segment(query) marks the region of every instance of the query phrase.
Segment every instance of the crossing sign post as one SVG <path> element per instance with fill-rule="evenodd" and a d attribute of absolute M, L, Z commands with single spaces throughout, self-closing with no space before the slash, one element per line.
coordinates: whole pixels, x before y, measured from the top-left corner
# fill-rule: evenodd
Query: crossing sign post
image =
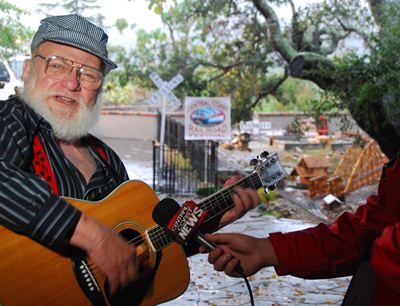
<path fill-rule="evenodd" d="M 162 166 L 163 160 L 163 149 L 165 137 L 166 108 L 166 102 L 169 101 L 174 105 L 175 109 L 178 109 L 181 105 L 180 100 L 173 94 L 172 89 L 179 85 L 183 80 L 182 74 L 178 74 L 174 77 L 168 82 L 162 80 L 160 76 L 156 72 L 152 72 L 149 77 L 159 89 L 156 93 L 149 98 L 149 102 L 152 104 L 155 104 L 161 101 L 162 105 L 161 117 L 160 136 L 160 167 Z"/>

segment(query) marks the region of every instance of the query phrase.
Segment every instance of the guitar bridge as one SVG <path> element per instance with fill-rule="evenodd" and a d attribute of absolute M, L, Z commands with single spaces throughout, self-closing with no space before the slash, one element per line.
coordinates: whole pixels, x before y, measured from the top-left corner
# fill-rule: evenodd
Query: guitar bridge
<path fill-rule="evenodd" d="M 81 256 L 76 256 L 72 258 L 72 264 L 74 273 L 78 283 L 81 289 L 89 300 L 91 301 L 92 305 L 101 306 L 107 306 L 106 302 L 99 285 L 88 263 L 86 256 L 80 255 Z"/>

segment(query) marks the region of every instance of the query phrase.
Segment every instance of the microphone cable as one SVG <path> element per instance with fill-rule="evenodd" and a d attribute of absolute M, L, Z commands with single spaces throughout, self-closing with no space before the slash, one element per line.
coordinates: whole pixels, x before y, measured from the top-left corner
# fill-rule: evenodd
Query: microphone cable
<path fill-rule="evenodd" d="M 251 306 L 255 306 L 254 299 L 251 287 L 249 281 L 240 265 L 239 264 L 236 268 L 237 272 L 242 276 L 244 280 L 248 290 L 251 304 Z"/>

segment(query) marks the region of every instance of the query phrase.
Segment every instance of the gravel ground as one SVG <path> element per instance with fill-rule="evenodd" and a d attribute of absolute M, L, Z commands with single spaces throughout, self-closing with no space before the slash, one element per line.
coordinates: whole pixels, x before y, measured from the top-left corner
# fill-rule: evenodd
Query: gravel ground
<path fill-rule="evenodd" d="M 377 192 L 377 184 L 368 185 L 345 195 L 344 204 L 332 210 L 326 209 L 322 198 L 312 199 L 309 198 L 307 189 L 301 189 L 295 186 L 290 186 L 286 179 L 277 191 L 283 195 L 259 207 L 260 211 L 275 216 L 315 223 L 322 222 L 328 223 L 332 221 L 338 216 L 345 211 L 354 212 L 359 205 L 363 204 L 368 196 Z M 321 154 L 325 154 L 331 163 L 332 172 L 335 166 L 344 152 L 338 151 L 321 150 L 319 151 L 314 150 L 304 151 L 298 148 L 290 151 L 283 151 L 274 146 L 270 146 L 268 140 L 264 139 L 259 140 L 251 141 L 249 144 L 250 151 L 229 150 L 219 147 L 219 168 L 232 172 L 236 171 L 249 172 L 253 169 L 249 166 L 249 161 L 264 151 L 273 152 L 277 152 L 280 158 L 281 163 L 284 168 L 289 174 L 293 168 L 304 155 Z"/>

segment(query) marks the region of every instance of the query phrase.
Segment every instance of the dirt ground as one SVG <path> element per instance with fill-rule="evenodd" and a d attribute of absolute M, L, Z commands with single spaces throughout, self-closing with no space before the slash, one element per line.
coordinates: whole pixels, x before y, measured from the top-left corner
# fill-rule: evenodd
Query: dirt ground
<path fill-rule="evenodd" d="M 258 210 L 263 213 L 285 218 L 307 221 L 307 222 L 316 223 L 322 222 L 329 223 L 345 211 L 354 212 L 358 206 L 364 204 L 368 196 L 377 192 L 377 183 L 365 186 L 359 189 L 345 195 L 344 200 L 342 204 L 333 209 L 328 209 L 322 197 L 313 199 L 309 198 L 307 189 L 302 189 L 286 179 L 277 190 L 278 197 L 259 206 Z M 341 150 L 332 150 L 328 147 L 323 149 L 315 149 L 303 150 L 299 148 L 283 151 L 277 147 L 271 146 L 267 140 L 254 140 L 249 143 L 250 150 L 243 151 L 237 150 L 228 150 L 222 147 L 219 148 L 219 163 L 222 168 L 239 169 L 249 169 L 249 161 L 262 151 L 277 152 L 282 165 L 289 174 L 294 166 L 305 156 L 326 156 L 329 161 L 329 165 L 328 175 L 333 173 L 344 152 L 345 148 Z"/>
<path fill-rule="evenodd" d="M 364 204 L 368 196 L 377 192 L 377 184 L 365 186 L 346 195 L 344 203 L 336 208 L 330 210 L 325 207 L 323 199 L 310 199 L 307 194 L 307 190 L 296 190 L 292 192 L 293 196 L 301 203 L 305 204 L 309 203 L 310 207 L 309 208 L 297 205 L 283 197 L 279 197 L 265 205 L 261 205 L 258 209 L 268 214 L 274 215 L 278 217 L 282 217 L 296 220 L 300 220 L 312 223 L 318 223 L 322 222 L 326 223 L 330 223 L 345 211 L 354 212 L 358 206 Z"/>

